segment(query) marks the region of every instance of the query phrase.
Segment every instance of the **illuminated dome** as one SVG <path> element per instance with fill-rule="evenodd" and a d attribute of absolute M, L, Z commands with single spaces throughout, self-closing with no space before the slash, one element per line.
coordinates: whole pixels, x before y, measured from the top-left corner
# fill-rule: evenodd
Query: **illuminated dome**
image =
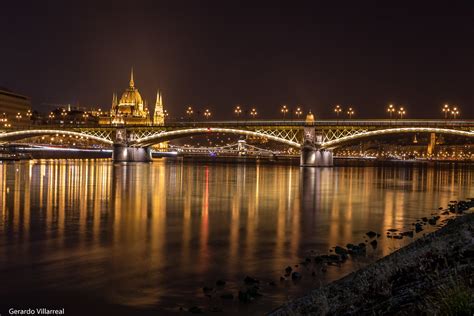
<path fill-rule="evenodd" d="M 138 89 L 135 88 L 131 86 L 130 87 L 126 89 L 124 93 L 122 95 L 119 101 L 119 106 L 122 105 L 132 105 L 143 104 L 143 101 Z"/>
<path fill-rule="evenodd" d="M 313 123 L 315 122 L 315 118 L 313 114 L 312 114 L 310 110 L 308 114 L 307 114 L 305 122 L 308 123 Z"/>
<path fill-rule="evenodd" d="M 138 90 L 134 85 L 133 72 L 132 68 L 129 87 L 125 90 L 116 106 L 116 112 L 117 114 L 134 116 L 139 117 L 146 117 L 146 113 L 144 110 L 144 103 L 142 98 Z"/>

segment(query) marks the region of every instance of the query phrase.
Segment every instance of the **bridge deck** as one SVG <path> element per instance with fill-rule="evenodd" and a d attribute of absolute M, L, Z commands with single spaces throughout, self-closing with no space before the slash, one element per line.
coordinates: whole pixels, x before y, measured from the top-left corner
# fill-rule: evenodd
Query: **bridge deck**
<path fill-rule="evenodd" d="M 442 120 L 436 119 L 429 120 L 423 119 L 345 119 L 338 120 L 330 119 L 322 119 L 309 124 L 301 120 L 250 120 L 228 121 L 183 121 L 167 122 L 166 125 L 128 125 L 124 126 L 110 125 L 75 125 L 71 124 L 55 125 L 32 125 L 14 126 L 0 131 L 38 129 L 53 129 L 57 128 L 64 129 L 115 129 L 121 127 L 129 129 L 168 129 L 181 128 L 204 127 L 235 127 L 233 128 L 271 127 L 284 129 L 291 128 L 300 128 L 306 126 L 314 126 L 322 128 L 330 128 L 339 127 L 343 128 L 358 127 L 370 127 L 374 128 L 381 127 L 437 127 L 467 129 L 474 128 L 474 120 L 458 120 L 446 119 Z"/>

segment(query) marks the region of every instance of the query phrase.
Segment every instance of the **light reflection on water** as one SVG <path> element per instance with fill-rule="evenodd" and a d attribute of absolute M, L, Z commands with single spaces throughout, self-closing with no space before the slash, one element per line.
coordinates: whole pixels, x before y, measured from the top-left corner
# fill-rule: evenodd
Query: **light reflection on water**
<path fill-rule="evenodd" d="M 136 308 L 172 309 L 178 305 L 208 304 L 200 289 L 204 284 L 212 285 L 217 279 L 225 279 L 234 294 L 244 276 L 249 275 L 266 280 L 278 280 L 285 266 L 298 263 L 311 250 L 326 252 L 331 246 L 363 241 L 365 232 L 371 230 L 383 233 L 390 228 L 407 229 L 415 219 L 428 215 L 440 206 L 446 206 L 449 200 L 474 196 L 472 167 L 385 166 L 320 168 L 303 170 L 296 166 L 245 164 L 205 164 L 156 161 L 151 164 L 114 164 L 106 160 L 54 160 L 0 164 L 0 278 L 2 282 L 0 297 L 11 299 L 44 295 L 49 292 L 86 293 L 96 299 L 97 304 L 124 305 Z M 264 289 L 265 296 L 257 302 L 244 306 L 237 302 L 225 303 L 224 310 L 233 312 L 269 310 L 309 288 L 340 277 L 359 266 L 358 262 L 349 262 L 342 267 L 331 267 L 326 274 L 304 279 L 299 285 L 281 284 L 275 289 Z M 389 253 L 407 242 L 382 238 L 378 250 L 370 255 L 375 258 Z"/>

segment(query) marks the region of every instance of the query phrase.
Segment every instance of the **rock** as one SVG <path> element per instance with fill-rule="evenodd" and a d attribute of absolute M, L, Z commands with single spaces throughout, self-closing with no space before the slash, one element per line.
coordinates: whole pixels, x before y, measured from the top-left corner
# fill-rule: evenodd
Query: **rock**
<path fill-rule="evenodd" d="M 356 255 L 365 254 L 366 250 L 366 245 L 363 243 L 358 244 L 360 245 L 347 244 L 348 252 L 348 253 L 352 255 Z"/>
<path fill-rule="evenodd" d="M 234 297 L 232 293 L 228 292 L 224 293 L 220 296 L 222 299 L 233 299 Z"/>
<path fill-rule="evenodd" d="M 414 234 L 414 232 L 412 231 L 405 231 L 407 232 L 402 232 L 401 235 L 404 236 L 410 237 L 413 238 Z"/>
<path fill-rule="evenodd" d="M 238 297 L 240 301 L 245 302 L 249 302 L 260 296 L 262 296 L 261 295 L 258 290 L 258 287 L 256 286 L 251 286 L 243 290 L 239 290 Z"/>
<path fill-rule="evenodd" d="M 226 282 L 227 281 L 221 280 L 217 280 L 216 282 L 216 286 L 222 286 L 220 287 L 225 286 Z"/>
<path fill-rule="evenodd" d="M 348 254 L 348 252 L 345 248 L 338 246 L 336 246 L 335 249 L 335 253 L 340 255 L 344 254 Z"/>
<path fill-rule="evenodd" d="M 249 302 L 253 300 L 255 298 L 252 298 L 246 291 L 242 291 L 240 290 L 239 289 L 238 296 L 239 301 L 244 302 Z"/>
<path fill-rule="evenodd" d="M 376 237 L 377 233 L 373 232 L 374 231 L 370 231 L 365 234 L 370 238 L 372 238 Z"/>
<path fill-rule="evenodd" d="M 440 206 L 438 209 L 441 210 L 444 208 Z"/>
<path fill-rule="evenodd" d="M 197 306 L 193 306 L 189 308 L 189 312 L 194 313 L 202 313 L 202 309 Z"/>
<path fill-rule="evenodd" d="M 375 249 L 376 248 L 378 243 L 377 240 L 373 239 L 375 240 L 373 240 L 370 242 L 371 246 Z"/>
<path fill-rule="evenodd" d="M 293 270 L 291 266 L 287 266 L 285 269 L 285 271 L 286 275 L 290 275 L 292 271 Z"/>
<path fill-rule="evenodd" d="M 401 235 L 394 235 L 393 238 L 396 239 L 401 239 L 404 237 Z"/>
<path fill-rule="evenodd" d="M 423 217 L 422 220 L 423 222 L 427 222 L 428 220 L 428 218 L 427 217 Z"/>
<path fill-rule="evenodd" d="M 281 282 L 285 281 L 287 279 L 285 277 L 281 276 L 280 279 Z"/>
<path fill-rule="evenodd" d="M 301 273 L 297 272 L 293 272 L 291 276 L 292 278 L 292 280 L 298 280 L 302 278 L 302 277 Z"/>
<path fill-rule="evenodd" d="M 397 229 L 392 228 L 387 230 L 390 232 L 395 232 L 399 230 Z"/>
<path fill-rule="evenodd" d="M 432 225 L 436 225 L 437 220 L 434 216 L 432 219 L 431 217 L 428 221 L 429 224 Z"/>
<path fill-rule="evenodd" d="M 422 231 L 423 229 L 422 225 L 420 223 L 416 223 L 415 226 L 415 232 L 418 233 Z"/>
<path fill-rule="evenodd" d="M 244 280 L 245 284 L 251 285 L 259 283 L 260 282 L 256 279 L 249 276 L 246 276 Z"/>
<path fill-rule="evenodd" d="M 202 288 L 204 293 L 206 294 L 211 292 L 214 290 L 212 289 L 214 288 L 205 286 Z"/>

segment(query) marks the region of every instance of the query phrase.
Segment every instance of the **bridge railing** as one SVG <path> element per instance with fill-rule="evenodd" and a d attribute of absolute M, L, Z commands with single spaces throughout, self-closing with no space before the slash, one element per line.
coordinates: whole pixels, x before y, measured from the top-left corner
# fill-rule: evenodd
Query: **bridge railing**
<path fill-rule="evenodd" d="M 268 127 L 292 128 L 296 127 L 300 128 L 305 126 L 328 127 L 387 127 L 391 126 L 406 127 L 433 127 L 468 128 L 474 128 L 474 120 L 432 119 L 342 119 L 338 120 L 330 119 L 321 119 L 312 123 L 308 123 L 302 120 L 248 120 L 226 121 L 176 121 L 168 122 L 164 125 L 155 125 L 151 124 L 141 125 L 114 125 L 84 124 L 28 124 L 16 125 L 6 128 L 0 128 L 0 131 L 17 130 L 46 129 L 105 129 L 128 128 L 181 128 L 204 127 Z"/>

